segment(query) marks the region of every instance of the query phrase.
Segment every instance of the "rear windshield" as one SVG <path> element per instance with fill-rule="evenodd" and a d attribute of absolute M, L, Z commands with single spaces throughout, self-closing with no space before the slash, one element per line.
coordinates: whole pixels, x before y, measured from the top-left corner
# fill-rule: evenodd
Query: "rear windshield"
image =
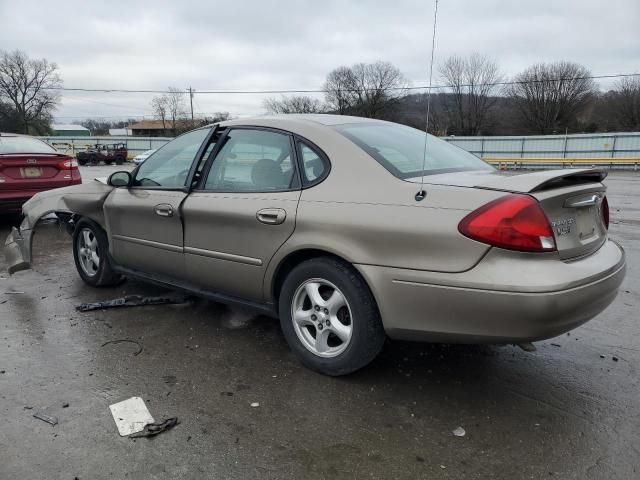
<path fill-rule="evenodd" d="M 493 170 L 493 168 L 479 158 L 458 147 L 431 135 L 427 135 L 427 152 L 423 167 L 423 160 L 425 145 L 425 132 L 407 126 L 390 123 L 378 123 L 370 124 L 355 123 L 334 126 L 336 130 L 359 146 L 395 176 L 404 179 L 433 174 L 462 171 Z"/>
<path fill-rule="evenodd" d="M 0 154 L 40 153 L 56 153 L 56 150 L 44 142 L 31 137 L 13 136 L 0 136 Z"/>

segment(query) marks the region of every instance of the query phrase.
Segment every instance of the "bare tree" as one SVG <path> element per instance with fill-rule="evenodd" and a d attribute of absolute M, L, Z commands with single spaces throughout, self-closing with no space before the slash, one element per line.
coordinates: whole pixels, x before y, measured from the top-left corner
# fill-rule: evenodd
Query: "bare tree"
<path fill-rule="evenodd" d="M 92 135 L 108 135 L 110 129 L 117 129 L 126 128 L 130 124 L 136 123 L 136 119 L 131 118 L 127 120 L 113 120 L 113 121 L 102 119 L 96 119 L 88 118 L 79 123 L 90 131 Z"/>
<path fill-rule="evenodd" d="M 353 66 L 352 70 L 356 87 L 357 104 L 355 106 L 356 112 L 365 117 L 378 118 L 392 114 L 393 107 L 397 105 L 400 98 L 406 94 L 407 81 L 398 68 L 387 62 L 380 61 L 372 64 L 359 63 Z"/>
<path fill-rule="evenodd" d="M 614 89 L 609 97 L 610 105 L 610 110 L 612 110 L 620 127 L 624 130 L 629 131 L 635 131 L 640 130 L 640 76 L 635 77 L 626 77 L 617 81 Z"/>
<path fill-rule="evenodd" d="M 213 116 L 209 119 L 211 124 L 212 123 L 216 123 L 225 121 L 233 119 L 230 113 L 226 111 L 221 111 L 223 112 L 214 112 Z"/>
<path fill-rule="evenodd" d="M 214 112 L 212 116 L 205 116 L 198 118 L 196 117 L 194 121 L 194 127 L 210 125 L 212 124 L 230 120 L 233 118 L 229 112 L 226 112 Z"/>
<path fill-rule="evenodd" d="M 360 63 L 349 67 L 339 67 L 328 74 L 324 87 L 326 101 L 330 109 L 340 114 L 351 114 L 374 118 L 380 118 L 392 116 L 395 112 L 394 108 L 398 105 L 399 99 L 406 94 L 406 89 L 408 82 L 397 67 L 388 62 L 379 61 L 371 64 Z"/>
<path fill-rule="evenodd" d="M 427 93 L 417 93 L 407 95 L 400 100 L 399 112 L 401 112 L 395 120 L 399 122 L 421 130 L 425 130 L 427 109 L 429 111 L 428 133 L 439 136 L 446 136 L 448 133 L 449 122 L 448 117 L 444 108 L 444 104 L 447 98 L 447 94 L 434 92 L 429 100 Z M 430 100 L 430 108 L 427 107 Z"/>
<path fill-rule="evenodd" d="M 444 105 L 451 126 L 458 134 L 473 135 L 478 135 L 487 127 L 488 115 L 496 100 L 494 93 L 497 89 L 497 85 L 502 79 L 497 63 L 486 56 L 475 53 L 467 58 L 456 56 L 451 56 L 440 66 L 440 74 L 443 81 L 451 90 L 451 94 L 447 96 Z"/>
<path fill-rule="evenodd" d="M 539 133 L 551 133 L 575 121 L 578 115 L 587 105 L 595 91 L 595 85 L 590 76 L 590 71 L 582 65 L 565 61 L 553 63 L 539 63 L 528 68 L 516 76 L 513 84 L 509 85 L 507 92 L 513 101 L 526 125 L 531 129 Z"/>
<path fill-rule="evenodd" d="M 163 129 L 166 129 L 166 122 L 169 105 L 169 100 L 167 95 L 163 94 L 158 96 L 153 97 L 151 104 L 155 117 L 156 116 L 162 120 Z"/>
<path fill-rule="evenodd" d="M 175 135 L 178 120 L 186 116 L 185 96 L 186 92 L 176 87 L 168 87 L 168 93 L 164 94 L 166 101 L 168 117 L 171 121 L 172 130 Z"/>
<path fill-rule="evenodd" d="M 0 51 L 0 101 L 4 101 L 10 105 L 14 111 L 20 130 L 27 135 L 34 128 L 50 121 L 51 115 L 57 104 L 59 96 L 55 89 L 62 86 L 62 81 L 57 72 L 57 65 L 49 62 L 45 59 L 30 59 L 26 53 L 17 50 L 11 53 Z"/>
<path fill-rule="evenodd" d="M 322 102 L 309 96 L 297 95 L 292 96 L 282 96 L 281 99 L 273 98 L 268 98 L 264 100 L 263 105 L 267 112 L 273 114 L 311 113 L 323 113 L 326 109 Z"/>
<path fill-rule="evenodd" d="M 324 85 L 325 95 L 325 100 L 329 109 L 341 115 L 348 114 L 357 102 L 356 89 L 356 82 L 351 67 L 342 66 L 333 70 L 328 74 Z"/>

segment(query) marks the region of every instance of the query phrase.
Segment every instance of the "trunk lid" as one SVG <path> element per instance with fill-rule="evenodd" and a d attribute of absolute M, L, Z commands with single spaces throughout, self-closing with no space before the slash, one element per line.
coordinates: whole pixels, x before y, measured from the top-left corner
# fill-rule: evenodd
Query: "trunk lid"
<path fill-rule="evenodd" d="M 53 187 L 52 183 L 62 186 L 70 185 L 72 181 L 71 173 L 70 169 L 65 169 L 61 168 L 61 164 L 66 160 L 72 160 L 64 154 L 24 154 L 0 154 L 0 190 L 13 190 L 51 188 Z M 68 175 L 60 175 L 63 170 L 68 170 Z"/>
<path fill-rule="evenodd" d="M 607 238 L 607 228 L 604 223 L 602 210 L 606 189 L 604 185 L 591 183 L 578 186 L 542 190 L 532 194 L 540 203 L 551 224 L 560 257 L 564 259 L 576 258 L 593 252 L 600 248 Z"/>
<path fill-rule="evenodd" d="M 429 176 L 425 176 L 425 184 L 446 185 L 471 188 L 477 188 L 515 193 L 529 194 L 538 200 L 552 227 L 559 254 L 562 259 L 570 259 L 586 255 L 595 251 L 607 240 L 607 229 L 604 223 L 602 211 L 606 188 L 601 182 L 606 178 L 606 172 L 598 169 L 564 169 L 521 173 L 489 171 L 449 173 Z M 413 178 L 408 181 L 420 182 L 420 178 Z"/>

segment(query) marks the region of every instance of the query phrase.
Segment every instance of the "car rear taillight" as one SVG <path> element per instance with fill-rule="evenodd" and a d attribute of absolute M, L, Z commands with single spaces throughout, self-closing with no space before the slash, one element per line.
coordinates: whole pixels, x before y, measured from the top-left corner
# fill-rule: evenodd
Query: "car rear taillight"
<path fill-rule="evenodd" d="M 527 195 L 511 194 L 493 201 L 479 208 L 463 218 L 458 227 L 460 233 L 472 239 L 494 246 L 512 250 L 532 252 L 556 251 L 556 245 L 550 223 L 538 202 L 532 197 Z"/>
<path fill-rule="evenodd" d="M 57 166 L 58 166 L 58 169 L 63 170 L 67 170 L 71 169 L 78 168 L 78 164 L 76 160 L 72 159 L 67 159 L 59 162 Z"/>
<path fill-rule="evenodd" d="M 605 195 L 602 201 L 600 211 L 602 218 L 604 224 L 607 230 L 609 229 L 610 216 L 609 209 L 608 201 L 606 196 Z"/>

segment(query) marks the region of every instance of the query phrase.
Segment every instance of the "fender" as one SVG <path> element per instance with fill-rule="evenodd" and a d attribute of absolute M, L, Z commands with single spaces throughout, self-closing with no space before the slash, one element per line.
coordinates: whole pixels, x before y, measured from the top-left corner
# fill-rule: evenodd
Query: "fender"
<path fill-rule="evenodd" d="M 31 268 L 33 236 L 37 225 L 42 218 L 49 214 L 56 213 L 78 214 L 94 220 L 104 228 L 105 224 L 103 205 L 107 197 L 115 187 L 108 186 L 103 179 L 97 179 L 93 182 L 41 192 L 35 195 L 23 205 L 23 212 L 24 218 L 19 228 L 13 227 L 5 242 L 4 250 L 9 274 Z"/>

